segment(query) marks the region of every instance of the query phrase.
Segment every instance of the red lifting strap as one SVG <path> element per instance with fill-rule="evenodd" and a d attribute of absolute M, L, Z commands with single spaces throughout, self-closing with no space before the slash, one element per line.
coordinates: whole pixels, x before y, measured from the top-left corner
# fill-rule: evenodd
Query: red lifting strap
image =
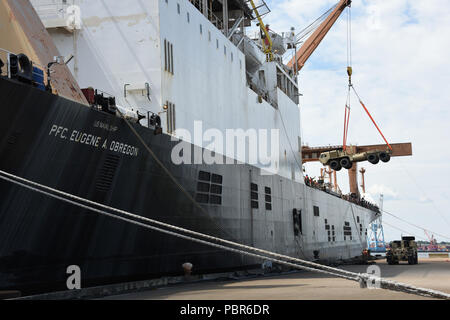
<path fill-rule="evenodd" d="M 392 151 L 393 149 L 383 134 L 381 130 L 371 115 L 367 108 L 359 97 L 359 95 L 357 94 L 355 89 L 353 87 L 353 89 L 358 97 L 359 101 L 365 110 L 369 117 L 372 121 L 379 132 L 383 138 L 390 150 Z"/>

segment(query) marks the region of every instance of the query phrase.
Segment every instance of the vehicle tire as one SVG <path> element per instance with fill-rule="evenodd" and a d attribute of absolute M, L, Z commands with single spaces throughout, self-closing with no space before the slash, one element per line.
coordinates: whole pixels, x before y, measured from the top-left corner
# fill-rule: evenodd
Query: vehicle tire
<path fill-rule="evenodd" d="M 339 171 L 343 168 L 342 167 L 339 162 L 340 161 L 334 160 L 330 162 L 330 167 L 332 170 Z"/>
<path fill-rule="evenodd" d="M 349 170 L 353 167 L 353 163 L 351 162 L 349 158 L 344 158 L 340 160 L 340 165 L 344 168 L 348 170 Z"/>
<path fill-rule="evenodd" d="M 385 163 L 387 163 L 391 160 L 391 156 L 387 153 L 384 152 L 379 155 L 381 156 L 379 156 L 381 161 Z"/>
<path fill-rule="evenodd" d="M 375 165 L 379 163 L 380 159 L 378 155 L 374 154 L 372 154 L 368 156 L 368 160 L 370 163 Z"/>
<path fill-rule="evenodd" d="M 412 257 L 408 257 L 408 264 L 410 265 L 414 265 L 415 263 L 415 258 L 411 256 Z"/>
<path fill-rule="evenodd" d="M 387 261 L 388 265 L 393 265 L 394 264 L 392 258 L 391 257 L 387 257 Z"/>

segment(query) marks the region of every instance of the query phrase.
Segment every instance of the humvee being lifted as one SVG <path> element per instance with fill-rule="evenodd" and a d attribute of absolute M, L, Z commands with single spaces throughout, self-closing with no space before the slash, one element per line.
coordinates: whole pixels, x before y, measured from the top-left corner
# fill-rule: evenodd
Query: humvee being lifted
<path fill-rule="evenodd" d="M 342 149 L 321 153 L 319 160 L 325 166 L 330 166 L 331 170 L 339 171 L 343 168 L 348 170 L 353 167 L 353 163 L 367 161 L 375 165 L 381 161 L 386 163 L 390 161 L 392 155 L 392 151 L 388 149 L 384 151 L 380 150 L 374 150 L 361 153 L 353 154 Z"/>
<path fill-rule="evenodd" d="M 387 261 L 389 265 L 399 264 L 400 261 L 407 261 L 409 265 L 414 265 L 418 264 L 418 255 L 417 244 L 415 241 L 415 237 L 403 237 L 401 241 L 394 241 L 390 243 L 390 248 L 386 254 Z"/>

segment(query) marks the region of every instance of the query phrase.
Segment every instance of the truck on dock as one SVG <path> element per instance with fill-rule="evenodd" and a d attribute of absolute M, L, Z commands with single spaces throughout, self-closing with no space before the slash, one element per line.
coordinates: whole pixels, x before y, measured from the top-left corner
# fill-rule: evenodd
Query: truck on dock
<path fill-rule="evenodd" d="M 381 161 L 386 163 L 391 160 L 392 152 L 391 150 L 373 150 L 365 152 L 355 154 L 342 149 L 321 153 L 319 160 L 325 166 L 330 166 L 331 170 L 339 171 L 343 168 L 348 170 L 352 168 L 354 163 L 360 162 L 367 161 L 375 165 Z"/>
<path fill-rule="evenodd" d="M 387 263 L 390 265 L 399 264 L 400 261 L 407 261 L 409 265 L 418 265 L 418 247 L 414 237 L 402 237 L 402 241 L 394 241 L 390 243 L 390 247 L 386 254 Z"/>

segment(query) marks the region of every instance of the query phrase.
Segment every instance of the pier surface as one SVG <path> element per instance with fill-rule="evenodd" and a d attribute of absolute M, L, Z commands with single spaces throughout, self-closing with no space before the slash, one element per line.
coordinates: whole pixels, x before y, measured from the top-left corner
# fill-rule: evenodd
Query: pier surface
<path fill-rule="evenodd" d="M 221 281 L 182 285 L 105 298 L 109 300 L 399 300 L 422 299 L 426 298 L 403 293 L 380 290 L 361 289 L 358 283 L 308 272 L 300 272 L 271 278 L 261 278 L 238 281 Z M 450 259 L 421 259 L 418 266 L 405 264 L 391 266 L 382 261 L 375 263 L 381 268 L 381 276 L 387 279 L 410 284 L 419 287 L 428 288 L 450 293 Z M 341 268 L 354 272 L 365 273 L 368 266 L 345 266 Z"/>

